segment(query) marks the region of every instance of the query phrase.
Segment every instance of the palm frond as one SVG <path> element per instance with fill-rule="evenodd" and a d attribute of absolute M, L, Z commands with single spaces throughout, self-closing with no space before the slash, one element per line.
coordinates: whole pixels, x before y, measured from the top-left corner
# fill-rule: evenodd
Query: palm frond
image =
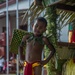
<path fill-rule="evenodd" d="M 59 16 L 57 20 L 57 24 L 59 24 L 61 28 L 60 29 L 67 25 L 68 24 L 74 21 L 75 19 L 75 13 L 73 12 L 69 12 L 61 10 L 60 9 L 58 13 L 59 15 Z"/>

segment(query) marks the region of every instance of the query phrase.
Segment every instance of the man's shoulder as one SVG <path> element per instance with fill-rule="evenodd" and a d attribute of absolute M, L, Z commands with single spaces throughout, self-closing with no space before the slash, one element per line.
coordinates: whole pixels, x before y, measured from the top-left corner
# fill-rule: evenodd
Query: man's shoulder
<path fill-rule="evenodd" d="M 50 41 L 48 37 L 47 36 L 43 36 L 43 41 L 46 43 L 50 43 Z"/>
<path fill-rule="evenodd" d="M 42 36 L 43 39 L 47 39 L 47 36 L 45 35 Z"/>

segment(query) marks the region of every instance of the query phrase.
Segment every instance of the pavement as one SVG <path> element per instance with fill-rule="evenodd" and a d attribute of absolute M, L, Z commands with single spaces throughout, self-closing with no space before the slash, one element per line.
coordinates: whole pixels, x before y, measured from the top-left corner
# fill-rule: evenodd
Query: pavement
<path fill-rule="evenodd" d="M 15 74 L 7 74 L 10 75 L 17 75 Z M 0 74 L 1 75 L 8 75 L 6 74 Z"/>
<path fill-rule="evenodd" d="M 0 74 L 1 75 L 16 75 L 18 74 Z M 23 75 L 24 74 L 20 74 L 18 75 Z"/>

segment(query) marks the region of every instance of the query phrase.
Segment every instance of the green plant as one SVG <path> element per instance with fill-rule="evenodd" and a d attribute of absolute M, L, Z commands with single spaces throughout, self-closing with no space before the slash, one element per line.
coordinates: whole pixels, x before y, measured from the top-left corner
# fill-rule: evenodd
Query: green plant
<path fill-rule="evenodd" d="M 46 14 L 47 18 L 46 16 L 48 22 L 47 31 L 47 32 L 46 35 L 47 33 L 48 38 L 54 45 L 55 46 L 56 46 L 57 36 L 57 29 L 56 18 L 57 20 L 56 7 L 54 6 L 50 6 L 52 7 L 47 7 L 46 10 Z M 47 65 L 47 74 L 50 75 L 55 75 L 56 74 L 54 70 L 55 70 L 55 62 L 53 61 L 54 59 L 53 57 Z M 47 56 L 49 52 L 49 51 L 47 47 L 45 47 L 45 54 L 46 58 Z"/>

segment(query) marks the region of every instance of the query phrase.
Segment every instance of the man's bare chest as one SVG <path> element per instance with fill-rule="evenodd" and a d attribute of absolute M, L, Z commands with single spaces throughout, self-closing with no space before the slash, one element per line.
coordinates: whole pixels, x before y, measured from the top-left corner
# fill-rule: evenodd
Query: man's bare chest
<path fill-rule="evenodd" d="M 42 45 L 40 46 L 44 45 L 43 36 L 37 37 L 36 37 L 32 35 L 26 40 L 26 42 L 27 44 L 35 46 L 39 46 Z"/>
<path fill-rule="evenodd" d="M 39 42 L 33 40 L 29 42 L 28 41 L 26 45 L 28 46 L 26 47 L 37 48 L 42 48 L 44 45 Z"/>

